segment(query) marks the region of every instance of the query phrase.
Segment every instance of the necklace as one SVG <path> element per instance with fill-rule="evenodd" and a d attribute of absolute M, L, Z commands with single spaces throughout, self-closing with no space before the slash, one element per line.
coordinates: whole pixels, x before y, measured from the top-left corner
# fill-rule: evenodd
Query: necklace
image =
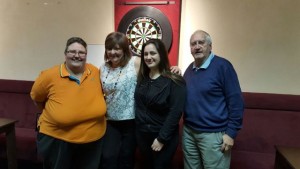
<path fill-rule="evenodd" d="M 109 91 L 108 89 L 106 93 L 104 92 L 103 91 L 105 99 L 107 99 L 107 95 L 108 96 L 112 94 L 111 99 L 115 98 L 114 97 L 114 96 L 118 82 L 120 77 L 122 73 L 123 68 L 120 68 L 120 70 L 117 77 L 116 82 L 115 80 L 113 88 Z M 110 75 L 111 68 L 109 68 L 106 76 L 102 83 L 103 83 L 103 88 L 107 80 L 109 73 Z"/>

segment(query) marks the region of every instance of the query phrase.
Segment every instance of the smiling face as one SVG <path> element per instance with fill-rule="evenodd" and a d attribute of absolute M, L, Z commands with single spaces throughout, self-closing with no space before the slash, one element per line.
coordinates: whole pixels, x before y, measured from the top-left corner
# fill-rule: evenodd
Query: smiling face
<path fill-rule="evenodd" d="M 106 59 L 111 62 L 111 66 L 114 67 L 119 67 L 122 60 L 124 56 L 124 52 L 122 48 L 117 44 L 112 48 L 106 48 L 106 50 L 105 50 L 107 58 Z"/>
<path fill-rule="evenodd" d="M 191 36 L 190 43 L 191 54 L 192 54 L 195 60 L 195 61 L 202 62 L 208 57 L 211 51 L 212 47 L 211 43 L 208 39 L 207 36 L 210 36 L 208 35 L 203 32 L 199 31 L 200 32 L 196 32 Z"/>
<path fill-rule="evenodd" d="M 65 60 L 67 68 L 73 72 L 74 73 L 80 73 L 84 72 L 86 61 L 87 56 L 86 55 L 87 51 L 85 47 L 81 44 L 76 42 L 71 44 L 67 47 L 67 49 L 65 53 Z"/>
<path fill-rule="evenodd" d="M 123 33 L 117 32 L 113 32 L 109 34 L 108 34 L 105 40 L 105 48 L 104 59 L 107 64 L 112 67 L 122 67 L 126 65 L 128 65 L 127 64 L 131 58 L 131 52 L 129 48 L 129 42 L 125 34 Z"/>
<path fill-rule="evenodd" d="M 160 61 L 160 56 L 154 44 L 151 43 L 146 46 L 145 45 L 144 52 L 144 56 L 143 54 L 145 64 L 149 67 L 147 68 L 154 69 L 158 69 L 158 68 Z"/>

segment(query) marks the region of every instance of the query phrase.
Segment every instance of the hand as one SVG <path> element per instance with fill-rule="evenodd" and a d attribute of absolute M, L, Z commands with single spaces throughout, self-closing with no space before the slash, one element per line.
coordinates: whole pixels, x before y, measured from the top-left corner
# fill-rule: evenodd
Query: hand
<path fill-rule="evenodd" d="M 234 139 L 233 139 L 229 136 L 226 134 L 224 134 L 223 137 L 223 143 L 221 149 L 222 153 L 223 152 L 230 150 L 234 144 Z"/>
<path fill-rule="evenodd" d="M 152 150 L 155 151 L 161 151 L 162 147 L 163 149 L 164 144 L 160 143 L 156 138 L 153 142 L 153 144 L 151 146 Z"/>
<path fill-rule="evenodd" d="M 170 66 L 170 71 L 173 73 L 180 75 L 181 75 L 181 69 L 177 66 L 172 66 L 171 68 Z"/>

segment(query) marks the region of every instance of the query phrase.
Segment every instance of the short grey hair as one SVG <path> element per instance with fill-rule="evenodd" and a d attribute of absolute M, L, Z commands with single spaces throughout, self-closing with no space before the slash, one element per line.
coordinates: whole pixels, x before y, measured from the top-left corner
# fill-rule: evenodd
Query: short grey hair
<path fill-rule="evenodd" d="M 192 37 L 196 34 L 201 33 L 205 35 L 205 37 L 206 43 L 207 41 L 210 46 L 212 44 L 212 40 L 210 35 L 205 31 L 201 30 L 196 30 L 191 36 L 190 41 Z"/>

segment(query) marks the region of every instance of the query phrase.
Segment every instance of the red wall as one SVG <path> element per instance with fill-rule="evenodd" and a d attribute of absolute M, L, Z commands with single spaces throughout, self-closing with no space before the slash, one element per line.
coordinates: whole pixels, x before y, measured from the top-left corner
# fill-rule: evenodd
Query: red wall
<path fill-rule="evenodd" d="M 172 29 L 173 38 L 171 47 L 169 51 L 169 56 L 170 64 L 173 65 L 177 65 L 178 63 L 179 42 L 180 28 L 180 24 L 181 4 L 181 0 L 176 0 L 168 2 L 175 2 L 175 4 L 161 5 L 148 5 L 158 9 L 166 15 L 170 22 Z M 125 14 L 132 9 L 141 5 L 124 5 L 125 2 L 152 2 L 148 0 L 115 0 L 115 30 L 117 30 L 119 25 L 119 23 Z"/>

